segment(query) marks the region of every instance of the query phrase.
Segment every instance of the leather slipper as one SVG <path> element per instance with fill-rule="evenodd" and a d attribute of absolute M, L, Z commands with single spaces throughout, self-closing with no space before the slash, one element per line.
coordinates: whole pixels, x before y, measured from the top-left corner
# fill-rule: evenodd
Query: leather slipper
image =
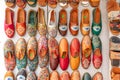
<path fill-rule="evenodd" d="M 72 72 L 71 76 L 71 80 L 81 80 L 80 73 L 78 70 L 76 70 Z"/>
<path fill-rule="evenodd" d="M 48 0 L 48 6 L 52 8 L 56 8 L 57 4 L 57 0 Z"/>
<path fill-rule="evenodd" d="M 49 55 L 50 62 L 50 66 L 52 70 L 56 70 L 57 67 L 59 63 L 59 46 L 57 40 L 54 38 L 50 38 L 48 41 Z"/>
<path fill-rule="evenodd" d="M 26 0 L 16 0 L 16 2 L 17 6 L 21 8 L 25 8 L 26 6 Z"/>
<path fill-rule="evenodd" d="M 65 36 L 67 32 L 67 27 L 68 29 L 67 24 L 67 13 L 65 9 L 61 9 L 59 13 L 59 28 L 58 28 L 61 35 L 64 36 Z"/>
<path fill-rule="evenodd" d="M 68 72 L 66 71 L 62 72 L 62 74 L 60 76 L 60 80 L 70 80 L 70 76 Z"/>
<path fill-rule="evenodd" d="M 100 0 L 89 0 L 90 3 L 92 7 L 98 7 L 100 3 Z"/>
<path fill-rule="evenodd" d="M 14 35 L 15 31 L 13 17 L 14 17 L 14 13 L 11 9 L 7 8 L 5 10 L 5 16 L 4 29 L 7 36 L 7 37 L 12 38 Z"/>
<path fill-rule="evenodd" d="M 12 8 L 15 7 L 15 0 L 5 0 L 5 2 L 7 6 Z"/>
<path fill-rule="evenodd" d="M 70 6 L 73 8 L 77 8 L 79 5 L 79 0 L 70 0 Z"/>
<path fill-rule="evenodd" d="M 76 70 L 79 66 L 80 62 L 80 43 L 78 39 L 76 38 L 75 38 L 71 41 L 70 48 L 70 55 L 71 53 L 70 58 L 70 67 L 71 65 L 72 70 Z"/>
<path fill-rule="evenodd" d="M 70 13 L 70 17 L 69 28 L 72 35 L 75 36 L 78 34 L 79 27 L 78 26 L 78 10 L 79 9 L 76 8 L 72 9 Z"/>
<path fill-rule="evenodd" d="M 95 74 L 92 79 L 93 80 L 103 80 L 103 76 L 102 73 L 98 72 L 96 73 Z"/>
<path fill-rule="evenodd" d="M 60 80 L 60 79 L 59 75 L 57 71 L 53 71 L 50 75 L 50 80 Z"/>
<path fill-rule="evenodd" d="M 21 36 L 23 36 L 26 32 L 26 13 L 24 9 L 20 8 L 19 8 L 17 13 L 17 17 L 16 28 L 17 33 Z"/>
<path fill-rule="evenodd" d="M 38 0 L 37 2 L 39 6 L 45 7 L 47 4 L 47 0 Z"/>

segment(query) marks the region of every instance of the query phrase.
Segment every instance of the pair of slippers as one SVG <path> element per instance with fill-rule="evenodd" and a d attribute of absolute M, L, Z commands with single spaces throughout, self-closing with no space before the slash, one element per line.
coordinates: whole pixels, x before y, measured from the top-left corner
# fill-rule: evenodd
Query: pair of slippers
<path fill-rule="evenodd" d="M 9 70 L 14 70 L 15 66 L 17 65 L 18 70 L 23 69 L 21 68 L 26 68 L 27 62 L 29 63 L 28 64 L 30 71 L 35 71 L 36 68 L 38 63 L 37 50 L 37 40 L 33 37 L 31 37 L 28 42 L 28 46 L 26 43 L 25 39 L 21 38 L 17 41 L 16 46 L 14 46 L 14 44 L 12 40 L 10 39 L 7 40 L 4 45 L 4 53 L 5 61 L 6 69 Z M 27 60 L 28 57 L 28 61 Z"/>
<path fill-rule="evenodd" d="M 102 63 L 102 44 L 100 38 L 98 36 L 94 35 L 92 38 L 92 42 L 89 36 L 84 36 L 82 40 L 82 64 L 83 68 L 87 69 L 89 66 L 91 62 L 91 53 L 93 49 L 93 56 L 92 61 L 95 68 L 98 69 L 101 67 Z"/>

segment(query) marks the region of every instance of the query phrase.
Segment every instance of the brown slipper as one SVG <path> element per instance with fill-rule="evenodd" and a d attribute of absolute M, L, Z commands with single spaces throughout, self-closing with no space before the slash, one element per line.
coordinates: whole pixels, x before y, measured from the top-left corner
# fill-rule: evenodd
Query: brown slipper
<path fill-rule="evenodd" d="M 12 8 L 15 7 L 15 0 L 5 0 L 5 2 L 7 6 Z"/>
<path fill-rule="evenodd" d="M 74 8 L 77 8 L 79 5 L 79 0 L 70 0 L 70 6 Z"/>
<path fill-rule="evenodd" d="M 100 3 L 100 0 L 89 0 L 90 3 L 92 7 L 98 7 Z"/>
<path fill-rule="evenodd" d="M 70 17 L 69 28 L 72 35 L 76 36 L 78 33 L 79 28 L 78 25 L 78 10 L 79 9 L 76 8 L 72 9 L 70 13 Z"/>
<path fill-rule="evenodd" d="M 56 8 L 57 4 L 57 0 L 48 0 L 48 6 L 52 8 Z"/>
<path fill-rule="evenodd" d="M 38 2 L 38 6 L 39 5 L 43 7 L 47 5 L 47 0 L 38 0 L 37 4 Z"/>

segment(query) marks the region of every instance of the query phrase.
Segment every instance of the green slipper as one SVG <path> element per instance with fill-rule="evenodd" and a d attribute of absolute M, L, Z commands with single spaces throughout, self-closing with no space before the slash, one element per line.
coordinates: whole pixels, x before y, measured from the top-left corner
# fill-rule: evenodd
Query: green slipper
<path fill-rule="evenodd" d="M 31 35 L 31 37 L 36 35 L 37 29 L 37 16 L 36 11 L 32 10 L 30 10 L 28 16 L 28 33 L 30 37 Z"/>
<path fill-rule="evenodd" d="M 97 35 L 99 35 L 101 33 L 102 27 L 102 26 L 101 13 L 99 8 L 95 8 L 93 11 L 93 16 L 92 29 L 92 34 Z"/>

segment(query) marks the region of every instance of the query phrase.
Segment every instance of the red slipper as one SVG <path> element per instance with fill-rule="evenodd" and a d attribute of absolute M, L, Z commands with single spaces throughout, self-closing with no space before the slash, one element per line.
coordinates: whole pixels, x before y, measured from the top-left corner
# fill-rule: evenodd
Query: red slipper
<path fill-rule="evenodd" d="M 15 32 L 13 18 L 14 14 L 12 10 L 8 8 L 6 8 L 5 13 L 5 17 L 4 28 L 6 35 L 10 38 L 12 38 L 13 37 Z"/>

